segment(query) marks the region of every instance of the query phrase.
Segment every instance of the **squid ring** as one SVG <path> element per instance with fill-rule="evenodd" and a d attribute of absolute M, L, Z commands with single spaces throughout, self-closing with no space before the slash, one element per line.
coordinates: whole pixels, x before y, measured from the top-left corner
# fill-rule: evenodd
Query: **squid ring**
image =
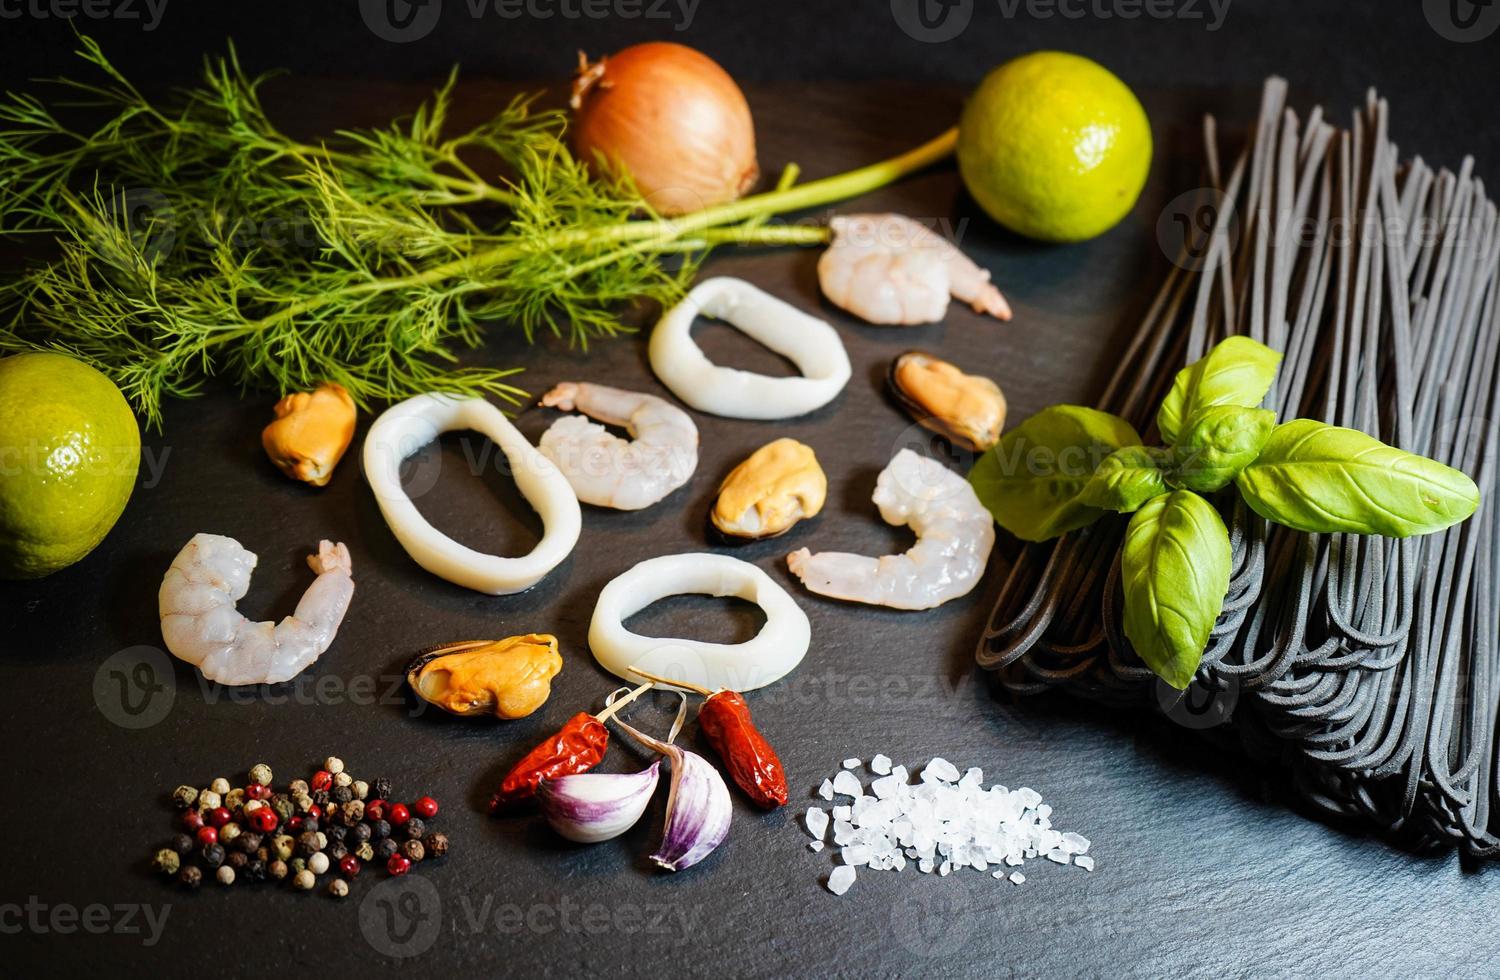
<path fill-rule="evenodd" d="M 851 366 L 840 337 L 833 327 L 740 279 L 719 276 L 703 281 L 661 319 L 650 338 L 649 360 L 657 376 L 680 400 L 700 411 L 732 418 L 767 420 L 790 418 L 818 409 L 832 401 L 851 377 Z M 792 360 L 802 377 L 774 377 L 717 365 L 711 362 L 689 335 L 694 320 L 699 314 L 720 318 L 766 347 Z"/>
<path fill-rule="evenodd" d="M 714 554 L 678 554 L 644 560 L 608 583 L 599 595 L 590 625 L 589 642 L 594 656 L 607 671 L 636 683 L 640 679 L 629 671 L 633 666 L 659 675 L 715 689 L 745 691 L 763 687 L 783 677 L 801 662 L 810 644 L 810 625 L 806 615 L 789 594 L 761 569 L 734 557 Z M 686 639 L 661 639 L 634 634 L 623 625 L 625 619 L 662 598 L 684 594 L 739 597 L 759 605 L 767 620 L 755 638 L 737 645 Z"/>
<path fill-rule="evenodd" d="M 582 512 L 572 486 L 554 464 L 533 447 L 496 407 L 480 398 L 460 399 L 424 393 L 388 408 L 373 424 L 364 442 L 363 459 L 366 477 L 374 491 L 385 521 L 409 555 L 423 568 L 451 582 L 494 596 L 524 591 L 537 583 L 568 556 L 579 538 Z M 468 428 L 488 436 L 504 454 L 519 490 L 543 520 L 544 536 L 527 556 L 509 558 L 474 551 L 441 533 L 422 516 L 401 485 L 399 467 L 403 460 L 445 432 Z"/>

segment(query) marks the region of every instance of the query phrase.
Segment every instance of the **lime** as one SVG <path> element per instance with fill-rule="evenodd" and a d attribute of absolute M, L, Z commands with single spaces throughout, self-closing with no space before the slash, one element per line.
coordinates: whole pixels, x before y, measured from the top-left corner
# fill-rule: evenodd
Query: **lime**
<path fill-rule="evenodd" d="M 1019 234 L 1046 241 L 1067 242 L 1089 239 L 1111 228 L 1129 212 L 1143 188 L 1151 161 L 1152 141 L 1147 115 L 1131 90 L 1113 74 L 1092 60 L 1068 53 L 1045 51 L 1022 56 L 997 67 L 985 78 L 966 104 L 960 123 L 956 157 L 968 191 L 992 218 Z"/>
<path fill-rule="evenodd" d="M 95 368 L 64 354 L 37 351 L 0 359 L 0 578 L 39 578 L 76 562 L 97 546 L 118 519 L 132 493 L 140 460 L 140 432 L 134 415 L 118 387 Z"/>

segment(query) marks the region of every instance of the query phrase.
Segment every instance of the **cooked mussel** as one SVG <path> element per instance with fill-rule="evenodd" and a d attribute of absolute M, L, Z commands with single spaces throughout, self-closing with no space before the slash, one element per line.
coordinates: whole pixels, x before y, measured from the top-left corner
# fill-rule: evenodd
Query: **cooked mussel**
<path fill-rule="evenodd" d="M 942 435 L 961 447 L 982 452 L 999 442 L 1006 415 L 1006 400 L 998 385 L 988 378 L 964 373 L 951 363 L 921 351 L 908 351 L 894 359 L 889 374 L 889 383 L 896 397 L 920 425 Z"/>
<path fill-rule="evenodd" d="M 827 479 L 811 448 L 791 438 L 781 438 L 761 447 L 733 469 L 721 484 L 718 497 L 710 516 L 714 527 L 727 536 L 760 539 L 781 535 L 801 519 L 816 515 L 823 508 L 827 491 Z"/>
<path fill-rule="evenodd" d="M 527 634 L 494 641 L 476 640 L 446 644 L 421 651 L 405 670 L 408 683 L 419 698 L 457 715 L 492 714 L 505 720 L 526 717 L 542 705 L 550 694 L 550 682 L 563 668 L 556 637 L 546 634 Z"/>

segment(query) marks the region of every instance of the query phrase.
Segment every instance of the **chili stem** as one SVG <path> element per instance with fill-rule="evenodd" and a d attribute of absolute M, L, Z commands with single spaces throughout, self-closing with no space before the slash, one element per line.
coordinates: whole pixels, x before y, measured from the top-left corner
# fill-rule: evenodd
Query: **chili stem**
<path fill-rule="evenodd" d="M 696 684 L 666 678 L 650 673 L 632 665 L 627 668 L 629 672 L 650 681 L 654 684 L 661 684 L 697 693 L 705 697 L 712 697 L 716 692 Z"/>
<path fill-rule="evenodd" d="M 653 687 L 654 683 L 645 683 L 622 698 L 617 700 L 595 715 L 595 719 L 601 722 L 605 722 L 621 708 L 628 704 Z"/>

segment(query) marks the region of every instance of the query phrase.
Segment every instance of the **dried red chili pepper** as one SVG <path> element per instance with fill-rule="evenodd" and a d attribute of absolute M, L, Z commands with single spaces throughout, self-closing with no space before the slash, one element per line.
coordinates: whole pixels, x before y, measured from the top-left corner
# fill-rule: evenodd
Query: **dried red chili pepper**
<path fill-rule="evenodd" d="M 604 723 L 613 713 L 653 685 L 645 683 L 595 716 L 582 711 L 569 719 L 560 730 L 534 748 L 515 764 L 502 780 L 499 790 L 491 799 L 489 809 L 493 814 L 533 797 L 541 779 L 585 773 L 602 761 L 609 742 L 609 733 Z"/>
<path fill-rule="evenodd" d="M 734 782 L 757 804 L 766 809 L 773 809 L 786 803 L 789 797 L 784 769 L 774 749 L 754 725 L 748 705 L 741 694 L 727 689 L 715 691 L 696 685 L 655 676 L 633 667 L 630 672 L 652 681 L 696 692 L 706 697 L 698 716 L 701 731 L 720 757 Z"/>

